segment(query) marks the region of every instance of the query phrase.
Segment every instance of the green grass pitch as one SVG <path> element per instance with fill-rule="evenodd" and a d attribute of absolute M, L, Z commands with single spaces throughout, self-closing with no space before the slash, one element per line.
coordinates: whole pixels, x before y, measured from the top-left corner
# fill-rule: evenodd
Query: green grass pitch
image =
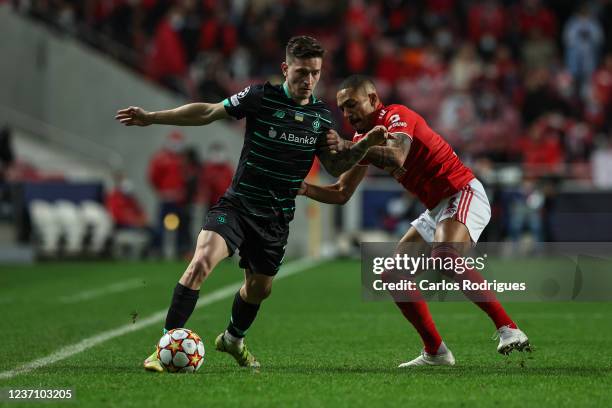
<path fill-rule="evenodd" d="M 205 364 L 196 375 L 146 373 L 141 366 L 143 359 L 150 354 L 161 333 L 162 322 L 116 337 L 68 358 L 0 382 L 0 388 L 74 388 L 77 401 L 44 404 L 44 406 L 127 407 L 316 406 L 350 407 L 365 406 L 434 407 L 438 406 L 555 407 L 608 406 L 612 400 L 612 303 L 512 303 L 505 305 L 512 316 L 527 333 L 537 349 L 529 360 L 517 354 L 506 358 L 495 353 L 496 343 L 490 338 L 495 329 L 486 316 L 470 303 L 430 304 L 440 332 L 458 360 L 455 368 L 439 367 L 399 371 L 396 364 L 414 358 L 422 348 L 418 336 L 392 304 L 367 302 L 361 300 L 359 262 L 353 261 L 331 261 L 276 282 L 270 299 L 265 302 L 246 340 L 263 366 L 259 374 L 237 367 L 231 358 L 214 350 L 213 339 L 227 325 L 231 304 L 231 295 L 197 310 L 187 325 L 203 337 L 207 351 Z M 46 264 L 24 267 L 0 267 L 0 320 L 3 329 L 0 363 L 0 374 L 50 354 L 64 346 L 144 318 L 168 307 L 172 290 L 185 265 L 181 263 L 86 263 L 82 264 Z M 239 269 L 229 260 L 218 267 L 200 296 L 243 278 Z M 65 297 L 126 281 L 132 282 L 130 289 L 66 303 Z M 43 406 L 37 403 L 0 402 L 0 406 Z"/>

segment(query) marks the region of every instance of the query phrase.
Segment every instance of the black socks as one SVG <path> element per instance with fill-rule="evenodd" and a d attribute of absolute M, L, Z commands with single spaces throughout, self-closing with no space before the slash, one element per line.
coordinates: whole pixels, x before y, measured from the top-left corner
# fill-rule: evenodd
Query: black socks
<path fill-rule="evenodd" d="M 185 287 L 181 283 L 177 283 L 173 293 L 171 304 L 167 314 L 165 325 L 165 329 L 169 330 L 177 328 L 183 328 L 194 310 L 199 294 L 199 290 L 195 290 Z"/>
<path fill-rule="evenodd" d="M 260 306 L 259 304 L 254 304 L 248 303 L 241 298 L 239 290 L 235 296 L 233 301 L 231 318 L 227 328 L 227 330 L 233 337 L 241 338 L 245 336 L 246 332 L 252 324 L 255 319 Z"/>

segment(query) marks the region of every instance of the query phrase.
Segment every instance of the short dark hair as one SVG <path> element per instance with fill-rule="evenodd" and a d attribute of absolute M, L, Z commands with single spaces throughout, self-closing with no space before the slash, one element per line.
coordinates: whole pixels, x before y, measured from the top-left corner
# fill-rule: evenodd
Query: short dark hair
<path fill-rule="evenodd" d="M 368 85 L 375 89 L 375 84 L 373 80 L 369 77 L 364 75 L 360 75 L 356 74 L 357 75 L 352 75 L 343 80 L 340 85 L 338 89 L 359 89 L 365 85 Z"/>
<path fill-rule="evenodd" d="M 319 42 L 315 38 L 308 36 L 293 36 L 288 42 L 286 46 L 286 59 L 293 58 L 303 59 L 314 58 L 322 58 L 325 53 L 325 51 Z"/>

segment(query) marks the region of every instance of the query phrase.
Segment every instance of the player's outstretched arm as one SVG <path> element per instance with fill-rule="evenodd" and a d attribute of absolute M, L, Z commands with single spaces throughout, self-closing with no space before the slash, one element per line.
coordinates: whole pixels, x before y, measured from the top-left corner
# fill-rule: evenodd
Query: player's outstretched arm
<path fill-rule="evenodd" d="M 365 157 L 369 149 L 384 142 L 388 136 L 387 129 L 383 126 L 376 126 L 366 134 L 366 136 L 356 143 L 349 142 L 342 139 L 335 131 L 330 129 L 326 136 L 327 145 L 319 151 L 318 156 L 326 170 L 333 176 L 337 177 L 351 168 Z"/>
<path fill-rule="evenodd" d="M 409 152 L 411 144 L 411 139 L 406 133 L 390 133 L 385 146 L 376 146 L 369 149 L 365 156 L 366 160 L 375 165 L 386 170 L 397 178 L 403 174 L 403 166 Z"/>
<path fill-rule="evenodd" d="M 303 182 L 298 194 L 303 195 L 320 202 L 330 204 L 345 204 L 353 194 L 359 184 L 363 179 L 367 172 L 367 166 L 356 166 L 341 175 L 335 184 L 323 186 L 315 185 Z"/>
<path fill-rule="evenodd" d="M 132 106 L 118 111 L 115 119 L 127 126 L 147 126 L 153 124 L 175 125 L 182 126 L 191 126 L 206 125 L 217 120 L 231 117 L 226 111 L 222 102 L 214 104 L 206 103 L 193 103 L 181 106 L 174 109 L 154 112 L 149 112 L 139 107 Z"/>

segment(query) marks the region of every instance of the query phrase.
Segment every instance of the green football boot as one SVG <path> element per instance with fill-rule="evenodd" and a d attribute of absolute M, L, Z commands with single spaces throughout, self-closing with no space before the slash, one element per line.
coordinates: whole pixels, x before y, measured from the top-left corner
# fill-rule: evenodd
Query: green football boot
<path fill-rule="evenodd" d="M 260 368 L 260 363 L 256 359 L 254 355 L 248 350 L 247 346 L 243 343 L 240 345 L 236 343 L 231 342 L 227 342 L 224 338 L 224 333 L 222 333 L 215 339 L 215 346 L 216 350 L 227 353 L 234 357 L 234 358 L 239 365 L 243 367 L 248 367 L 254 369 Z"/>
<path fill-rule="evenodd" d="M 157 350 L 155 350 L 149 357 L 144 360 L 144 364 L 143 364 L 146 371 L 161 373 L 165 371 L 165 369 L 160 360 L 158 359 L 157 354 Z"/>

